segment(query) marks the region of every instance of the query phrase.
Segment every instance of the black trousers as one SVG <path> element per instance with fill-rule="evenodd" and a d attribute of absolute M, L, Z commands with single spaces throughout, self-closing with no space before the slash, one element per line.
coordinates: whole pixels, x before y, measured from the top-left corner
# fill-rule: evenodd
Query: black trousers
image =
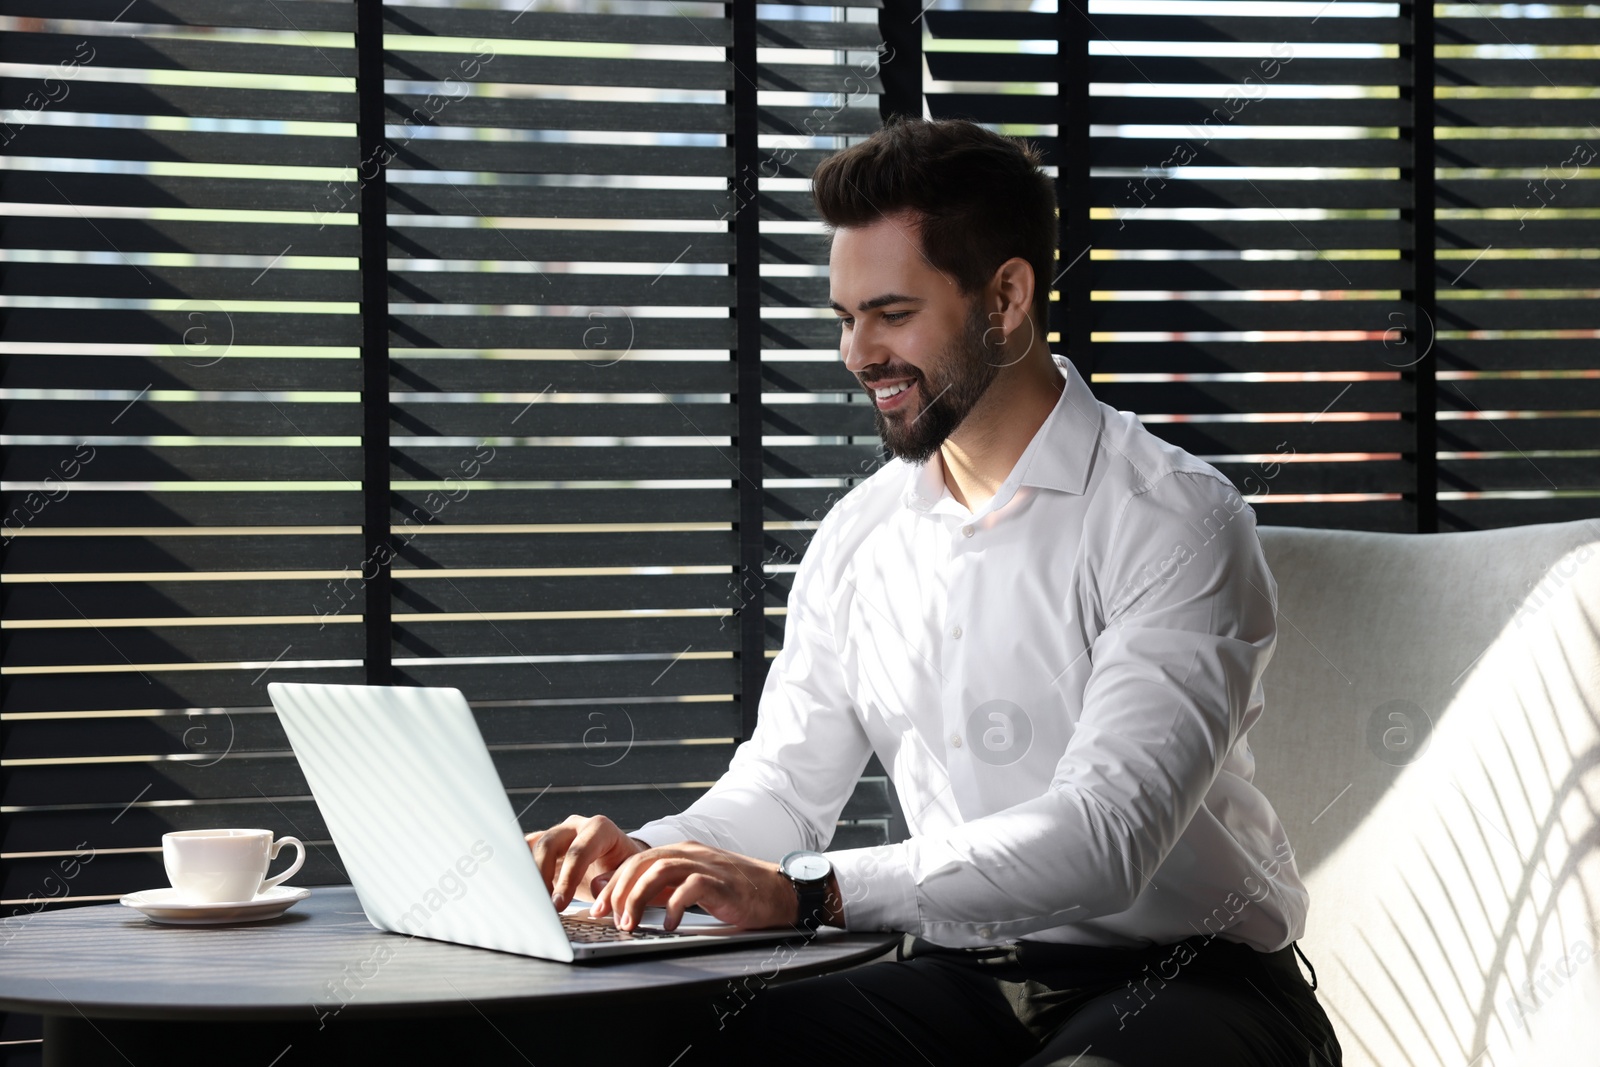
<path fill-rule="evenodd" d="M 1030 1067 L 1340 1067 L 1342 1053 L 1330 1022 L 1301 972 L 1292 946 L 1268 955 L 1243 944 L 1207 936 L 1141 950 L 1104 949 L 1025 942 L 981 949 L 947 949 L 907 934 L 895 958 L 835 974 L 760 987 L 715 1008 L 715 1024 L 702 1027 L 675 1067 L 717 1064 L 988 1064 Z"/>

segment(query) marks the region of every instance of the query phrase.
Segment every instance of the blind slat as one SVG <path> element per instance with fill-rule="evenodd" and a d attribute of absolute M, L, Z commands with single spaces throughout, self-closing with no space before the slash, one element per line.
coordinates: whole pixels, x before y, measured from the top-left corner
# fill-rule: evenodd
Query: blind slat
<path fill-rule="evenodd" d="M 171 26 L 225 27 L 295 31 L 353 32 L 355 26 L 354 5 L 347 0 L 282 0 L 266 6 L 253 0 L 137 0 L 119 12 L 96 0 L 5 0 L 0 5 L 0 14 L 41 19 L 68 19 L 86 21 L 104 21 L 111 15 L 124 25 L 148 24 Z"/>

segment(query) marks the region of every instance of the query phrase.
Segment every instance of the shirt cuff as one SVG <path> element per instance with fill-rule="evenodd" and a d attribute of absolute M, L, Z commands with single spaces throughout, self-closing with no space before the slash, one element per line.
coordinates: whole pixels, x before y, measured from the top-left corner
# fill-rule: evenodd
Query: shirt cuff
<path fill-rule="evenodd" d="M 669 817 L 650 822 L 635 830 L 625 832 L 628 837 L 637 838 L 653 848 L 668 844 L 672 844 L 691 839 L 681 826 L 676 823 Z"/>
<path fill-rule="evenodd" d="M 826 854 L 836 874 L 842 899 L 846 929 L 854 931 L 883 931 L 918 932 L 921 927 L 915 884 L 904 842 L 888 845 L 831 851 Z"/>

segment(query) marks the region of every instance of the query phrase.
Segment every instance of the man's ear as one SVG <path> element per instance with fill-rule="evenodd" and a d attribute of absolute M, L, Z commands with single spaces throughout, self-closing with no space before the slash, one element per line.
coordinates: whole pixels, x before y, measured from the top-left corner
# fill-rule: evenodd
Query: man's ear
<path fill-rule="evenodd" d="M 1022 360 L 1034 343 L 1036 331 L 1030 315 L 1035 287 L 1035 276 L 1031 264 L 1019 257 L 1012 257 L 998 267 L 985 294 L 986 329 L 984 337 L 987 344 L 1000 353 L 999 366 L 1003 367 Z"/>

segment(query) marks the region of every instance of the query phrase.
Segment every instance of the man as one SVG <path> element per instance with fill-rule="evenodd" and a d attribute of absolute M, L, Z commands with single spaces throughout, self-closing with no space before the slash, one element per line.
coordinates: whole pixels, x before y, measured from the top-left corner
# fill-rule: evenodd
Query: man
<path fill-rule="evenodd" d="M 578 895 L 627 928 L 646 904 L 665 904 L 670 927 L 690 904 L 748 927 L 815 922 L 907 934 L 895 961 L 762 989 L 695 1046 L 688 1062 L 1115 1064 L 1338 1065 L 1341 1050 L 1290 948 L 1303 929 L 1308 899 L 1281 824 L 1259 790 L 1246 734 L 1265 709 L 1260 679 L 1275 644 L 1275 585 L 1262 556 L 1252 510 L 1213 467 L 1147 433 L 1133 415 L 1096 403 L 1081 376 L 1045 344 L 1056 223 L 1053 187 L 1033 150 L 967 122 L 902 120 L 823 162 L 814 176 L 814 199 L 831 230 L 830 285 L 844 363 L 869 392 L 879 433 L 894 458 L 827 512 L 794 578 L 783 646 L 763 689 L 758 726 L 717 784 L 686 811 L 625 833 L 604 817 L 577 817 L 528 838 L 559 908 Z M 894 845 L 819 853 L 871 752 L 889 769 L 907 815 L 910 838 Z"/>

